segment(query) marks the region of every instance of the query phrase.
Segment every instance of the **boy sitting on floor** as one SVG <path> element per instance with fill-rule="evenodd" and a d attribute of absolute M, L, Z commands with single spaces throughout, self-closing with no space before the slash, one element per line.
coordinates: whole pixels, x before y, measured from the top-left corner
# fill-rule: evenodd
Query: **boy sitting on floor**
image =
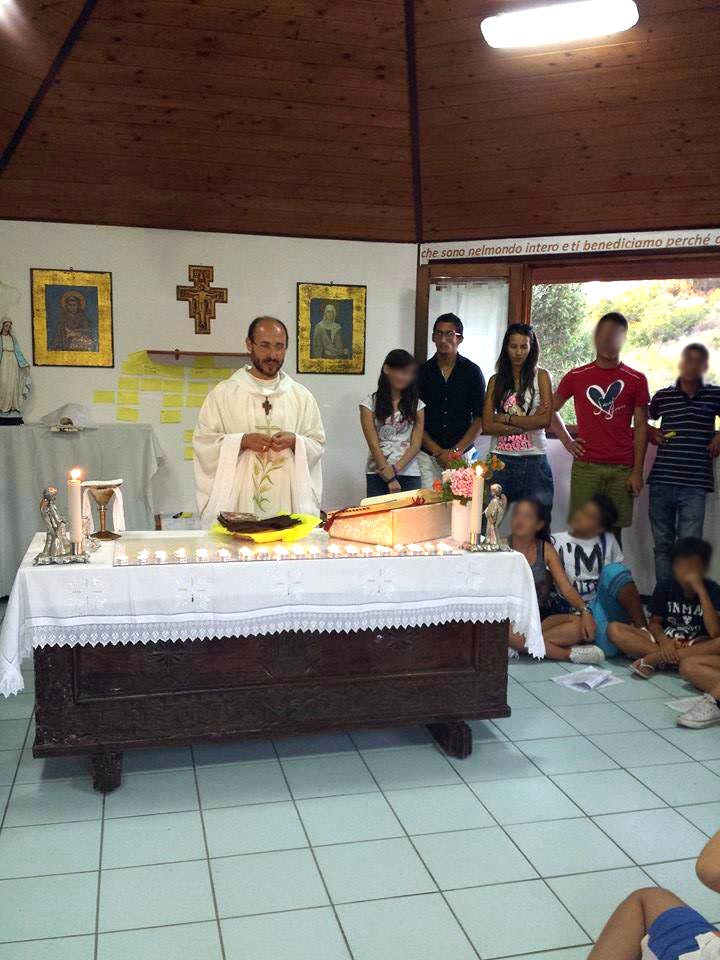
<path fill-rule="evenodd" d="M 701 539 L 691 537 L 678 540 L 671 552 L 673 579 L 659 583 L 656 587 L 650 604 L 651 618 L 649 628 L 639 629 L 624 623 L 611 623 L 608 632 L 611 641 L 621 650 L 630 656 L 639 657 L 632 665 L 633 671 L 646 680 L 659 668 L 681 665 L 686 660 L 710 654 L 720 654 L 720 586 L 713 581 L 705 578 L 712 555 L 712 545 Z"/>
<path fill-rule="evenodd" d="M 618 650 L 608 639 L 607 629 L 610 621 L 630 621 L 639 628 L 645 626 L 646 622 L 641 600 L 629 569 L 624 565 L 622 551 L 616 539 L 610 531 L 617 522 L 617 510 L 611 500 L 603 494 L 596 494 L 573 513 L 568 531 L 554 534 L 553 542 L 571 584 L 585 602 L 595 622 L 595 637 L 590 639 L 584 636 L 582 618 L 570 612 L 569 606 L 560 598 L 554 599 L 554 609 L 559 611 L 543 620 L 543 634 L 547 641 L 564 646 L 589 642 L 595 646 L 587 649 L 589 654 L 597 652 L 597 656 L 588 656 L 585 662 L 591 663 L 617 654 Z"/>
<path fill-rule="evenodd" d="M 669 891 L 655 887 L 636 890 L 620 905 L 608 921 L 587 960 L 637 960 L 641 955 L 641 960 L 720 960 L 720 932 L 698 913 Z M 700 880 L 713 891 L 720 892 L 720 832 L 706 844 L 697 861 L 696 872 Z"/>

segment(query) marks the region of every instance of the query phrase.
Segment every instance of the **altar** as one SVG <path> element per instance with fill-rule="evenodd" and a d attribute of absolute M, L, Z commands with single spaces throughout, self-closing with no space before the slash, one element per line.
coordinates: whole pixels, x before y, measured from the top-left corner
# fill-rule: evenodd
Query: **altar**
<path fill-rule="evenodd" d="M 351 544 L 341 555 L 322 549 L 265 554 L 248 562 L 231 562 L 202 530 L 182 534 L 196 544 L 202 562 L 166 563 L 154 558 L 168 539 L 164 532 L 127 533 L 124 542 L 145 543 L 150 562 L 122 562 L 123 547 L 104 542 L 88 565 L 33 567 L 32 560 L 43 544 L 43 535 L 36 535 L 16 576 L 0 635 L 0 692 L 9 695 L 22 689 L 21 659 L 34 653 L 36 682 L 36 756 L 92 755 L 96 788 L 110 790 L 121 782 L 122 751 L 132 748 L 238 738 L 271 737 L 354 727 L 423 723 L 445 751 L 462 758 L 473 749 L 468 719 L 507 716 L 508 621 L 527 638 L 529 652 L 541 657 L 544 650 L 532 575 L 521 554 L 448 552 L 428 549 L 363 553 Z"/>

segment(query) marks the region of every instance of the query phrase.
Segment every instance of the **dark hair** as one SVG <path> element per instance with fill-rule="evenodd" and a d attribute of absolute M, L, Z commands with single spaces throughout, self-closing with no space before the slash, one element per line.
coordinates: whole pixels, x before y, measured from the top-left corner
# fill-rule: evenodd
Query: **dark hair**
<path fill-rule="evenodd" d="M 713 549 L 710 543 L 698 537 L 686 537 L 678 540 L 673 546 L 671 550 L 670 557 L 673 563 L 678 559 L 684 557 L 696 557 L 700 559 L 705 569 L 709 567 L 712 557 Z"/>
<path fill-rule="evenodd" d="M 703 343 L 695 342 L 685 346 L 682 352 L 684 354 L 690 351 L 696 351 L 702 358 L 705 363 L 709 363 L 710 356 L 708 348 Z"/>
<path fill-rule="evenodd" d="M 619 515 L 616 507 L 612 500 L 606 495 L 601 493 L 597 493 L 590 498 L 588 502 L 592 502 L 597 507 L 600 514 L 601 524 L 604 531 L 608 531 L 615 527 L 617 523 Z"/>
<path fill-rule="evenodd" d="M 374 395 L 375 417 L 381 423 L 393 415 L 392 393 L 389 379 L 384 370 L 385 365 L 391 369 L 406 369 L 410 367 L 417 368 L 417 363 L 414 357 L 407 351 L 403 349 L 394 349 L 388 353 L 383 363 L 379 377 L 377 390 Z M 399 411 L 404 420 L 414 422 L 416 417 L 418 402 L 418 388 L 417 381 L 415 377 L 402 392 L 398 406 Z"/>
<path fill-rule="evenodd" d="M 596 331 L 603 322 L 612 322 L 626 330 L 628 329 L 628 322 L 626 318 L 622 313 L 616 311 L 612 311 L 603 315 L 598 321 L 596 325 Z"/>
<path fill-rule="evenodd" d="M 496 365 L 496 373 L 494 385 L 494 403 L 496 412 L 502 411 L 504 402 L 509 394 L 517 392 L 518 403 L 522 410 L 526 412 L 531 409 L 535 396 L 535 388 L 534 383 L 537 370 L 539 354 L 539 345 L 537 337 L 532 326 L 519 323 L 514 323 L 508 326 L 504 336 L 500 353 Z M 521 335 L 527 337 L 530 341 L 530 350 L 520 372 L 519 385 L 516 392 L 515 379 L 508 351 L 509 339 L 514 335 Z M 527 397 L 528 401 L 527 411 L 524 405 Z"/>
<path fill-rule="evenodd" d="M 434 335 L 439 324 L 444 323 L 451 323 L 454 325 L 456 332 L 462 336 L 464 328 L 461 319 L 453 313 L 447 313 L 439 316 L 435 321 L 433 327 L 433 335 Z"/>
<path fill-rule="evenodd" d="M 248 329 L 247 338 L 254 342 L 254 333 L 257 326 L 264 321 L 270 321 L 279 325 L 284 330 L 286 339 L 286 345 L 289 345 L 289 333 L 285 324 L 280 320 L 274 317 L 266 316 L 258 316 L 252 320 Z"/>
<path fill-rule="evenodd" d="M 542 522 L 542 526 L 536 533 L 536 538 L 547 543 L 553 542 L 550 531 L 550 519 L 548 507 L 538 499 L 533 497 L 523 497 L 515 502 L 513 510 L 516 510 L 519 504 L 524 503 L 531 505 L 535 510 L 538 520 Z"/>

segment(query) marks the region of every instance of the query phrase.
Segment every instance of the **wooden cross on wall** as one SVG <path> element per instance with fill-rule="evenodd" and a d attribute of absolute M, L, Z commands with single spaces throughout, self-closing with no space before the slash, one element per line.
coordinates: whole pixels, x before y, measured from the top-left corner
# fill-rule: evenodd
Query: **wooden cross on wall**
<path fill-rule="evenodd" d="M 190 265 L 188 269 L 188 276 L 192 282 L 192 286 L 177 285 L 177 300 L 188 302 L 189 316 L 195 320 L 195 334 L 211 334 L 211 320 L 216 318 L 216 303 L 228 303 L 228 288 L 215 288 L 211 286 L 214 276 L 214 268 L 210 266 L 196 266 Z"/>

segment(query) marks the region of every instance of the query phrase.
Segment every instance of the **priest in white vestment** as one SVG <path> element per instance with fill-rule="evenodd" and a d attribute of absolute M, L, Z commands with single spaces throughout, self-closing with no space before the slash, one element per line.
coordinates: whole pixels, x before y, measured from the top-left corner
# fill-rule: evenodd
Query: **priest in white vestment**
<path fill-rule="evenodd" d="M 275 318 L 259 317 L 251 323 L 246 342 L 252 363 L 218 384 L 208 395 L 202 407 L 193 437 L 196 492 L 201 523 L 206 527 L 211 526 L 220 511 L 235 511 L 263 518 L 289 513 L 319 515 L 322 489 L 321 459 L 324 451 L 325 435 L 318 405 L 310 392 L 282 371 L 288 340 L 287 327 Z"/>

